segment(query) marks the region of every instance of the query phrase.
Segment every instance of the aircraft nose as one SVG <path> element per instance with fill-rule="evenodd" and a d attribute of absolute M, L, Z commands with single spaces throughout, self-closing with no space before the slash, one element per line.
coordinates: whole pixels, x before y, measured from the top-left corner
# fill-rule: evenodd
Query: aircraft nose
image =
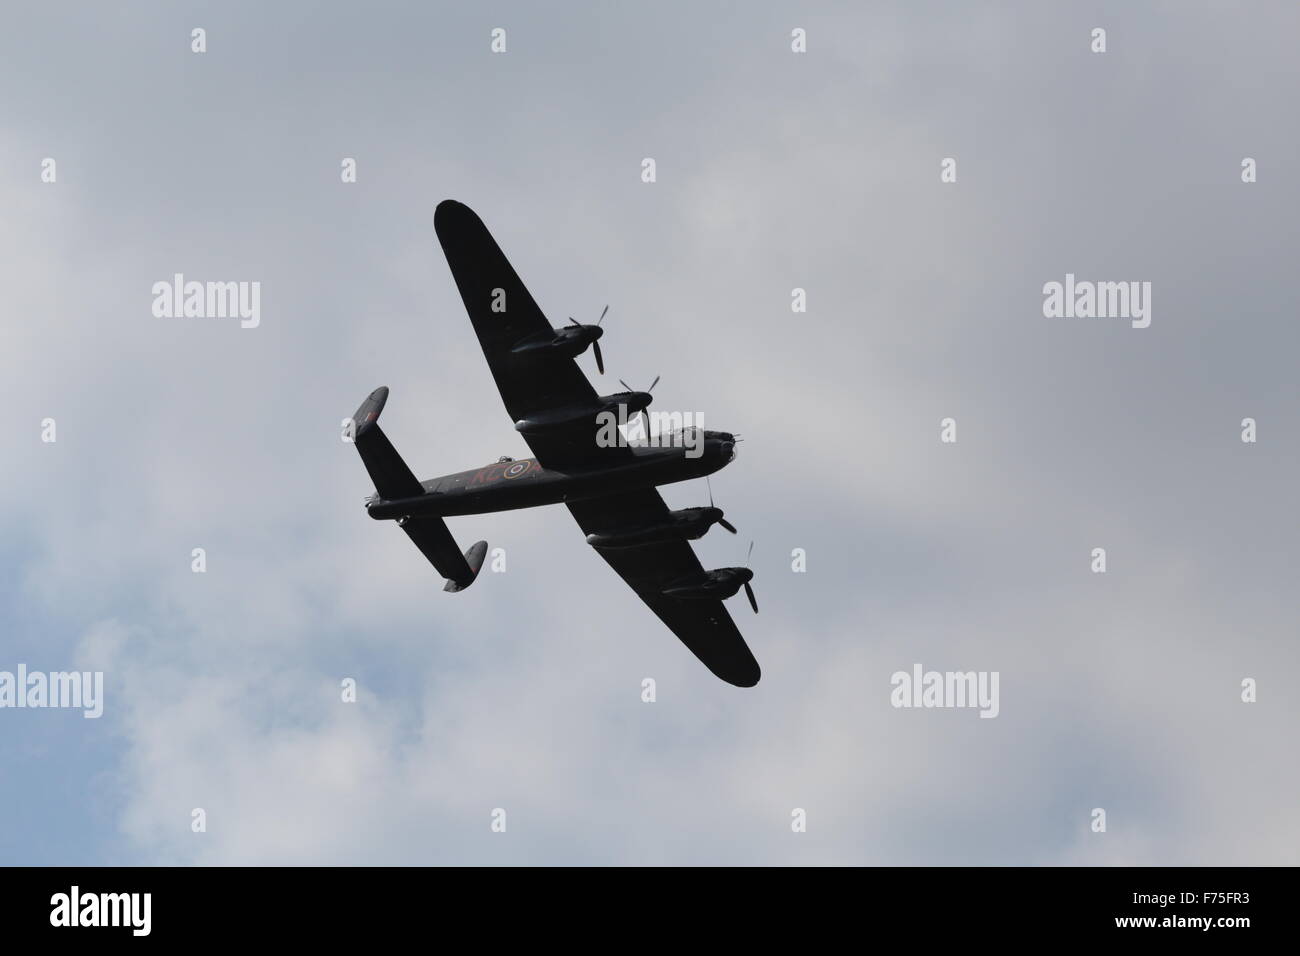
<path fill-rule="evenodd" d="M 728 462 L 732 461 L 736 458 L 737 454 L 736 446 L 734 442 L 724 442 L 722 445 L 722 449 Z"/>

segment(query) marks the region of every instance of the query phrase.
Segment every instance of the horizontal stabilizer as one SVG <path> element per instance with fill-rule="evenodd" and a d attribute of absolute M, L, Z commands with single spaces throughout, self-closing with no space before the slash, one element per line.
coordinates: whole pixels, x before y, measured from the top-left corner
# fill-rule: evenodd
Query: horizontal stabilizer
<path fill-rule="evenodd" d="M 403 530 L 442 576 L 448 580 L 445 590 L 454 592 L 467 588 L 476 578 L 487 550 L 487 543 L 483 541 L 477 542 L 462 556 L 461 552 L 444 521 L 436 517 L 415 517 L 399 522 Z"/>
<path fill-rule="evenodd" d="M 380 387 L 370 394 L 357 411 L 353 419 L 355 425 L 354 442 L 381 498 L 390 500 L 420 496 L 424 489 L 378 425 L 378 419 L 388 398 L 388 387 Z"/>
<path fill-rule="evenodd" d="M 475 580 L 481 569 L 489 546 L 485 540 L 480 540 L 471 546 L 465 553 L 463 559 L 466 563 L 471 575 L 469 581 L 463 584 L 451 579 L 447 580 L 444 587 L 445 591 L 454 593 L 462 590 Z"/>

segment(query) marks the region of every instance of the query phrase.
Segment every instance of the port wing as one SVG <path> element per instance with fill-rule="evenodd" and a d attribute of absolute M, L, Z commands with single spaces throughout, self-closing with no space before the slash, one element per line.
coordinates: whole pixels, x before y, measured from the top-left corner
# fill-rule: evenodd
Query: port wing
<path fill-rule="evenodd" d="M 480 218 L 468 207 L 451 199 L 439 204 L 435 213 L 435 229 L 490 369 L 512 422 L 559 408 L 594 405 L 597 394 L 573 358 L 513 352 L 514 346 L 531 336 L 548 334 L 553 328 Z M 543 466 L 558 471 L 628 459 L 633 454 L 628 446 L 597 447 L 594 414 L 591 421 L 568 428 L 525 436 L 531 450 Z"/>

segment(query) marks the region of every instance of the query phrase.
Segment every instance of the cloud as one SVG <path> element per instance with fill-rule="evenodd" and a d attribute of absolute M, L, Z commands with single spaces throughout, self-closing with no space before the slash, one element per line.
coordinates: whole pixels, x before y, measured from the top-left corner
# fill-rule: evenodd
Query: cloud
<path fill-rule="evenodd" d="M 1275 121 L 1295 80 L 1290 12 L 1231 21 L 1188 10 L 1103 9 L 1114 53 L 1086 53 L 1087 23 L 1057 11 L 762 10 L 701 12 L 684 6 L 572 16 L 506 7 L 511 53 L 493 59 L 478 19 L 460 12 L 403 10 L 407 23 L 233 8 L 210 16 L 208 55 L 188 54 L 188 27 L 160 5 L 123 19 L 88 12 L 72 30 L 28 13 L 29 42 L 0 71 L 97 80 L 40 87 L 12 113 L 4 157 L 6 344 L 0 355 L 13 424 L 1 519 L 13 649 L 35 667 L 87 666 L 106 671 L 104 720 L 40 724 L 39 745 L 88 761 L 91 791 L 39 772 L 33 751 L 0 743 L 31 793 L 0 798 L 20 837 L 6 857 L 22 862 L 257 863 L 1295 864 L 1297 770 L 1285 759 L 1297 715 L 1290 571 L 1299 462 L 1292 442 L 1296 296 L 1287 266 L 1295 128 Z M 385 430 L 420 474 L 432 476 L 525 451 L 497 396 L 432 233 L 433 205 L 450 195 L 479 210 L 554 323 L 610 309 L 603 345 L 612 380 L 662 377 L 655 407 L 690 409 L 748 439 L 713 489 L 742 536 L 707 536 L 696 547 L 707 567 L 737 563 L 752 536 L 761 616 L 732 606 L 765 674 L 749 692 L 718 683 L 610 573 L 561 508 L 453 520 L 452 533 L 505 548 L 508 570 L 451 597 L 397 529 L 364 518 L 368 480 L 338 426 L 374 386 L 392 386 Z M 1154 282 L 1153 326 L 1042 318 L 1040 289 L 1065 273 Z M 262 326 L 151 317 L 151 284 L 173 275 L 263 282 Z M 1000 671 L 1001 715 L 892 709 L 888 675 L 912 666 Z M 789 17 L 807 21 L 810 53 L 788 53 Z M 671 507 L 701 503 L 702 487 L 666 487 Z M 1259 155 L 1261 182 L 1237 182 L 1241 155 Z M 58 157 L 60 183 L 40 184 L 38 161 Z M 356 187 L 337 181 L 343 156 L 359 159 Z M 958 158 L 958 183 L 938 184 L 942 157 Z M 1245 415 L 1260 421 L 1260 443 L 1237 440 Z M 957 419 L 957 445 L 938 442 L 940 419 Z M 38 441 L 43 417 L 58 418 L 58 443 Z M 1239 701 L 1242 678 L 1259 680 L 1259 703 Z M 660 165 L 653 187 L 637 178 L 644 155 Z M 1106 575 L 1088 570 L 1093 547 L 1108 550 Z M 44 836 L 61 826 L 78 836 L 51 850 Z M 808 290 L 808 313 L 790 312 L 792 288 Z M 1093 807 L 1107 809 L 1107 833 L 1088 830 Z M 792 809 L 808 811 L 808 833 L 791 833 Z M 807 551 L 807 574 L 790 572 L 793 548 Z M 658 701 L 641 703 L 642 678 L 656 679 Z M 507 833 L 490 831 L 492 809 L 507 810 Z M 358 680 L 357 703 L 339 699 L 345 677 Z M 208 571 L 190 572 L 194 547 L 206 549 Z M 193 808 L 207 811 L 207 833 L 190 831 Z"/>

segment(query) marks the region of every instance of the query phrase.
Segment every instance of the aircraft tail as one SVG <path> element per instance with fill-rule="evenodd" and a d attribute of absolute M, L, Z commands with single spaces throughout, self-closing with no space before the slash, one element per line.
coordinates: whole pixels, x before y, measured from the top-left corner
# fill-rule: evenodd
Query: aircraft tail
<path fill-rule="evenodd" d="M 356 446 L 381 498 L 390 500 L 413 497 L 423 494 L 424 489 L 378 425 L 378 419 L 388 399 L 389 391 L 388 387 L 380 387 L 371 393 L 358 409 L 353 419 L 355 426 L 354 439 Z"/>
<path fill-rule="evenodd" d="M 417 497 L 426 492 L 378 425 L 378 419 L 390 394 L 387 387 L 380 387 L 370 394 L 354 416 L 356 447 L 381 499 L 392 500 Z M 477 577 L 487 551 L 487 541 L 475 542 L 463 555 L 443 520 L 435 516 L 400 517 L 397 523 L 442 576 L 447 579 L 444 590 L 454 592 L 467 588 Z"/>

